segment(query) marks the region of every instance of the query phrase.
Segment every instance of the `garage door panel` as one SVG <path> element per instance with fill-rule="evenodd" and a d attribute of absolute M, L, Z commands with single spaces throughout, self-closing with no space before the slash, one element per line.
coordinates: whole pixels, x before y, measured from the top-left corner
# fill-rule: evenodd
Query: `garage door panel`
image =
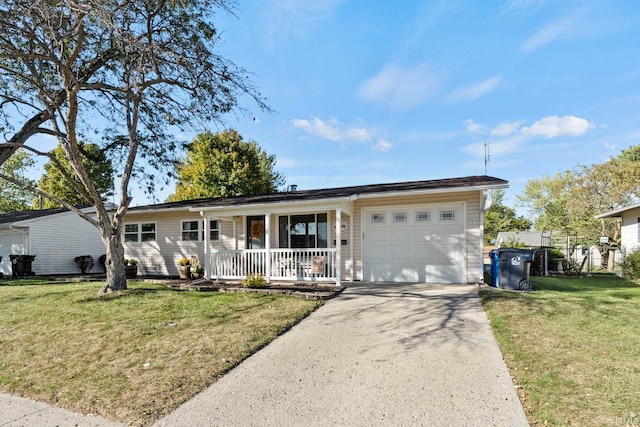
<path fill-rule="evenodd" d="M 375 244 L 383 244 L 387 242 L 388 240 L 388 230 L 384 229 L 373 229 L 367 233 L 367 238 L 370 243 Z"/>
<path fill-rule="evenodd" d="M 438 207 L 430 206 L 421 206 L 406 210 L 407 222 L 366 223 L 364 247 L 365 255 L 364 265 L 365 269 L 364 276 L 365 280 L 397 282 L 458 283 L 464 281 L 464 250 L 465 246 L 464 229 L 464 209 L 459 205 L 443 205 Z M 431 212 L 430 220 L 417 221 L 417 212 Z M 440 220 L 440 211 L 454 212 L 452 220 Z M 375 213 L 384 213 L 386 218 L 392 218 L 395 211 L 380 209 Z M 380 248 L 384 246 L 388 249 L 386 253 Z"/>

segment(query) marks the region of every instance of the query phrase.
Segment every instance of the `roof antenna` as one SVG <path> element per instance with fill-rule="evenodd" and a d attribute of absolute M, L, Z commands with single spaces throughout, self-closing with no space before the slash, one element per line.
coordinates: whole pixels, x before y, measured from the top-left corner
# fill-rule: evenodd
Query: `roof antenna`
<path fill-rule="evenodd" d="M 486 142 L 484 144 L 484 157 L 485 171 L 485 175 L 488 175 L 488 167 L 490 160 L 490 149 L 489 144 L 490 143 Z"/>

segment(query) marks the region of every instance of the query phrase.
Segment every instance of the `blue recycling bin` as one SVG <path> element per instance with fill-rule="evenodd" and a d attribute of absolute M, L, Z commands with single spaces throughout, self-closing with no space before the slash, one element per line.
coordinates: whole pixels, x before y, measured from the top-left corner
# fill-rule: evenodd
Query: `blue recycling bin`
<path fill-rule="evenodd" d="M 489 256 L 491 260 L 491 264 L 490 273 L 491 277 L 490 286 L 493 287 L 499 287 L 499 266 L 500 268 L 499 249 L 494 249 L 489 252 Z"/>

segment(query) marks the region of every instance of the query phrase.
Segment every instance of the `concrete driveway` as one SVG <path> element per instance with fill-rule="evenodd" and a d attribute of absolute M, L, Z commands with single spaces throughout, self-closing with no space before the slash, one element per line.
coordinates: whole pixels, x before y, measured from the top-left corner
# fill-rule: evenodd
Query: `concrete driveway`
<path fill-rule="evenodd" d="M 212 386 L 157 423 L 156 426 L 368 426 L 372 425 L 485 426 L 528 426 L 526 418 L 478 297 L 476 285 L 398 284 L 350 285 L 341 296 L 330 301 L 288 332 L 248 359 Z"/>

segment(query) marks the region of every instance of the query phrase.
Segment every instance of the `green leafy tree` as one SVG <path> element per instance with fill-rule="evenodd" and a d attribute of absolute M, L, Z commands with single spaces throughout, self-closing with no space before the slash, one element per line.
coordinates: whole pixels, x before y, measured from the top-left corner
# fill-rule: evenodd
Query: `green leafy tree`
<path fill-rule="evenodd" d="M 531 221 L 523 216 L 517 216 L 516 212 L 513 208 L 508 207 L 503 204 L 505 193 L 504 189 L 492 190 L 490 195 L 491 205 L 484 213 L 484 243 L 489 244 L 496 239 L 499 232 L 518 231 L 526 231 L 530 229 L 532 224 Z"/>
<path fill-rule="evenodd" d="M 30 202 L 33 197 L 33 193 L 25 189 L 34 186 L 35 182 L 27 178 L 25 174 L 28 169 L 34 166 L 33 157 L 23 150 L 19 150 L 13 156 L 0 166 L 0 174 L 8 176 L 23 184 L 22 186 L 16 184 L 10 181 L 0 179 L 0 213 L 11 212 L 23 210 L 28 208 Z"/>
<path fill-rule="evenodd" d="M 275 170 L 276 156 L 266 154 L 255 141 L 244 141 L 239 133 L 234 130 L 226 130 L 220 133 L 214 134 L 208 132 L 197 135 L 188 147 L 185 159 L 179 163 L 176 169 L 178 180 L 175 192 L 169 197 L 169 201 L 185 200 L 203 198 L 266 194 L 277 192 L 279 187 L 283 185 L 285 180 L 283 175 Z"/>
<path fill-rule="evenodd" d="M 636 153 L 640 152 L 637 146 L 624 151 L 617 157 L 612 158 L 605 162 L 588 166 L 580 165 L 569 171 L 529 181 L 526 186 L 523 195 L 519 197 L 522 204 L 529 209 L 535 219 L 534 223 L 535 227 L 544 230 L 556 230 L 577 236 L 577 244 L 597 244 L 602 236 L 608 237 L 614 244 L 618 242 L 620 234 L 620 225 L 618 219 L 595 219 L 597 215 L 634 202 L 640 199 L 640 163 L 636 159 Z M 606 262 L 608 253 L 602 253 Z"/>
<path fill-rule="evenodd" d="M 73 173 L 72 166 L 66 158 L 65 149 L 60 145 L 50 153 L 57 161 L 50 161 L 44 165 L 45 173 L 38 182 L 39 189 L 73 206 L 80 206 L 91 204 L 91 200 L 85 199 L 82 194 L 74 190 L 75 186 L 69 185 L 65 179 L 65 173 L 76 181 L 77 187 L 81 185 L 80 179 Z M 98 145 L 79 142 L 79 148 L 82 158 L 82 163 L 89 177 L 93 182 L 103 201 L 113 195 L 113 179 L 114 173 L 112 165 L 105 153 Z M 42 201 L 43 207 L 47 208 L 60 207 L 60 203 L 45 197 Z M 34 207 L 38 207 L 41 199 L 37 199 L 34 203 Z"/>
<path fill-rule="evenodd" d="M 252 85 L 247 72 L 230 61 L 220 51 L 220 38 L 213 20 L 218 11 L 233 13 L 234 0 L 127 1 L 111 0 L 4 0 L 0 6 L 0 126 L 6 139 L 0 146 L 0 166 L 23 147 L 33 153 L 52 159 L 36 145 L 41 139 L 31 137 L 44 134 L 56 137 L 62 146 L 74 173 L 62 173 L 64 180 L 95 207 L 95 214 L 86 214 L 67 202 L 40 189 L 35 190 L 38 195 L 54 200 L 97 227 L 105 244 L 107 277 L 103 292 L 126 289 L 123 237 L 124 217 L 131 202 L 129 188 L 131 179 L 144 181 L 150 190 L 173 163 L 178 144 L 171 136 L 182 131 L 207 128 L 213 122 L 221 123 L 228 112 L 243 111 L 239 104 L 239 98 L 252 99 L 262 109 L 269 109 Z M 102 148 L 117 170 L 118 193 L 117 210 L 109 211 L 99 190 L 86 169 L 79 143 L 89 133 L 103 136 Z M 4 173 L 0 176 L 18 185 L 24 184 Z M 101 127 L 100 115 L 108 125 Z"/>

